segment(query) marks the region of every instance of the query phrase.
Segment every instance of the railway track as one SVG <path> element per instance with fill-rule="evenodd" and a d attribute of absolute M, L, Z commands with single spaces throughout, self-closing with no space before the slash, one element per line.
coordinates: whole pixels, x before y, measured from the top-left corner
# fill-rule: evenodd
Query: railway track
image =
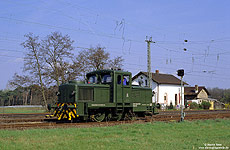
<path fill-rule="evenodd" d="M 20 129 L 37 128 L 67 128 L 71 127 L 82 128 L 96 127 L 100 127 L 111 126 L 124 124 L 139 123 L 143 123 L 144 121 L 137 120 L 135 121 L 118 121 L 100 122 L 89 122 L 71 123 L 65 123 L 47 122 L 38 122 L 20 123 L 4 124 L 0 124 L 0 129 Z"/>
<path fill-rule="evenodd" d="M 184 110 L 185 114 L 208 114 L 223 113 L 230 113 L 230 110 L 185 110 L 185 112 Z M 179 110 L 177 111 L 160 111 L 158 115 L 168 115 L 179 114 L 182 112 Z"/>
<path fill-rule="evenodd" d="M 101 123 L 95 122 L 91 122 L 69 123 L 49 122 L 45 122 L 43 117 L 47 114 L 41 113 L 43 114 L 4 114 L 4 118 L 3 116 L 2 118 L 0 113 L 0 129 L 17 129 L 38 128 L 55 128 L 62 127 L 60 128 L 75 127 L 79 128 L 88 127 L 95 127 L 110 126 L 122 124 L 139 123 L 151 122 L 158 121 L 165 121 L 169 122 L 173 121 L 175 122 L 180 121 L 180 111 L 163 111 L 165 112 L 160 112 L 158 113 L 160 114 L 146 117 L 138 117 L 137 120 L 133 121 L 119 121 L 99 122 Z M 217 111 L 185 111 L 185 120 L 210 119 L 225 118 L 230 118 L 230 111 L 228 110 L 219 110 Z"/>
<path fill-rule="evenodd" d="M 25 118 L 40 117 L 45 117 L 43 116 L 48 115 L 51 113 L 0 113 L 0 119 L 3 118 Z"/>
<path fill-rule="evenodd" d="M 8 113 L 6 114 L 0 114 L 0 124 L 4 123 L 8 123 L 23 122 L 39 122 L 44 121 L 44 116 L 48 115 L 50 113 Z"/>

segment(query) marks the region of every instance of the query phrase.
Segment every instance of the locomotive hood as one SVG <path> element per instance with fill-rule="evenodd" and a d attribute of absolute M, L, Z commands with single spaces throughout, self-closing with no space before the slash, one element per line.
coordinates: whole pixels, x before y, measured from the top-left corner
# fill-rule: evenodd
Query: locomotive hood
<path fill-rule="evenodd" d="M 70 81 L 68 82 L 60 85 L 59 88 L 58 95 L 57 93 L 58 99 L 58 103 L 75 103 L 79 101 L 93 101 L 94 99 L 94 89 L 97 88 L 108 88 L 109 90 L 109 85 L 101 84 L 84 84 L 83 82 L 75 81 Z"/>

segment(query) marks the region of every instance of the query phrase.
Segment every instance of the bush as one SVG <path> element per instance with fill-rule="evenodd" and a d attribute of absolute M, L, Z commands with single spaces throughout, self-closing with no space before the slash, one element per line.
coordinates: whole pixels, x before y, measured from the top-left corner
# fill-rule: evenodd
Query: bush
<path fill-rule="evenodd" d="M 208 102 L 204 101 L 202 101 L 201 105 L 203 109 L 210 109 L 208 108 L 212 105 Z"/>
<path fill-rule="evenodd" d="M 168 109 L 173 109 L 173 105 L 171 101 L 170 104 L 170 106 L 168 106 Z"/>
<path fill-rule="evenodd" d="M 190 103 L 192 102 L 187 103 L 190 104 L 190 109 L 198 109 L 199 107 L 199 105 L 195 102 Z"/>
<path fill-rule="evenodd" d="M 157 102 L 156 107 L 157 109 L 161 109 L 161 105 L 158 103 Z"/>
<path fill-rule="evenodd" d="M 185 102 L 185 108 L 188 108 L 188 104 L 189 104 L 186 100 Z"/>
<path fill-rule="evenodd" d="M 230 102 L 229 104 L 225 104 L 225 108 L 228 109 L 230 109 Z"/>

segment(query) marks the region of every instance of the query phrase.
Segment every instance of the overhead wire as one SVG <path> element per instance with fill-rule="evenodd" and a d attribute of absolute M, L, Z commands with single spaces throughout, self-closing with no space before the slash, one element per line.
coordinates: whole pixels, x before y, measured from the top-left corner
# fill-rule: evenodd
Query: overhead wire
<path fill-rule="evenodd" d="M 208 41 L 190 41 L 192 44 L 193 42 L 203 42 L 204 43 Z M 159 44 L 161 42 L 167 43 L 168 42 L 168 43 L 171 43 L 169 41 L 158 41 Z M 129 40 L 134 42 L 140 42 L 143 43 L 143 41 L 135 41 L 135 40 Z M 50 26 L 50 25 L 48 25 L 49 27 L 54 27 L 57 28 L 56 26 Z M 175 50 L 170 50 L 171 51 L 177 52 Z M 47 25 L 47 24 L 41 24 L 41 25 Z M 196 55 L 196 54 L 192 54 L 192 55 Z M 177 44 L 181 42 L 178 42 Z M 35 22 L 33 22 L 34 24 Z M 19 20 L 22 21 L 22 20 Z M 29 22 L 32 23 L 32 22 Z M 223 39 L 222 39 L 223 42 Z M 225 52 L 228 53 L 228 52 Z M 173 43 L 174 41 L 172 43 Z M 18 21 L 18 20 L 17 20 Z M 38 23 L 39 24 L 39 23 Z M 64 28 L 65 29 L 65 28 Z M 169 49 L 168 49 L 169 50 Z M 203 54 L 202 55 L 203 55 Z"/>

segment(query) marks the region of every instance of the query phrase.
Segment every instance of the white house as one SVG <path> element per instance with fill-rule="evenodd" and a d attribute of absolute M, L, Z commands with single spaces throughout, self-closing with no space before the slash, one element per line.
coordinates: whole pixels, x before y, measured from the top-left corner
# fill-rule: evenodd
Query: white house
<path fill-rule="evenodd" d="M 153 102 L 155 102 L 166 106 L 167 105 L 169 106 L 171 102 L 174 106 L 178 106 L 181 105 L 181 80 L 172 75 L 168 74 L 163 74 L 159 73 L 159 69 L 158 71 L 157 69 L 155 73 L 152 73 L 152 88 L 154 96 L 153 97 Z M 139 73 L 135 75 L 132 79 L 133 82 L 131 83 L 134 85 L 144 86 L 148 86 L 148 73 L 146 72 L 139 72 Z M 184 99 L 184 88 L 182 88 L 182 98 Z M 182 101 L 182 105 L 184 105 L 184 101 L 183 99 Z M 184 84 L 188 84 L 186 83 L 184 82 Z"/>

